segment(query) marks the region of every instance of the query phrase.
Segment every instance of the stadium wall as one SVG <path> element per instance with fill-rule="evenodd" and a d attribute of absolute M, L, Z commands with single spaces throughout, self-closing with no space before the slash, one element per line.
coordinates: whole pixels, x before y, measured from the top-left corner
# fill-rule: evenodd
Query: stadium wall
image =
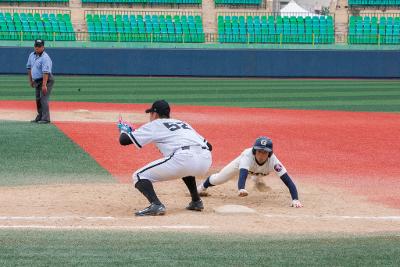
<path fill-rule="evenodd" d="M 298 77 L 321 78 L 400 78 L 400 50 L 394 51 L 385 50 L 375 51 L 347 50 L 306 50 L 258 49 L 152 49 L 102 49 L 80 48 L 48 48 L 47 51 L 53 60 L 53 70 L 55 74 L 87 75 L 121 75 L 144 76 L 188 76 L 221 77 Z M 17 74 L 26 73 L 25 65 L 32 48 L 10 47 L 0 47 L 0 74 Z"/>

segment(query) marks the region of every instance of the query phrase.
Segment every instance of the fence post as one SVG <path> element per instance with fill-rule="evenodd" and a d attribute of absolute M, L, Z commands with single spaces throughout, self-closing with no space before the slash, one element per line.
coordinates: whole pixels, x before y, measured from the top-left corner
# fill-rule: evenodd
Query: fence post
<path fill-rule="evenodd" d="M 312 34 L 312 46 L 314 46 L 315 42 L 315 36 L 313 32 Z"/>

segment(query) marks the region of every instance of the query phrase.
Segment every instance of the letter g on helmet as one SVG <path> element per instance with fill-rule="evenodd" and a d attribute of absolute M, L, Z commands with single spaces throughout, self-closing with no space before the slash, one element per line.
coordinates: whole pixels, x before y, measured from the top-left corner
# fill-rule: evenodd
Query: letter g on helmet
<path fill-rule="evenodd" d="M 258 137 L 255 142 L 252 150 L 254 155 L 256 152 L 256 150 L 263 150 L 267 152 L 271 155 L 273 151 L 273 145 L 272 141 L 269 137 L 261 136 L 262 137 Z"/>

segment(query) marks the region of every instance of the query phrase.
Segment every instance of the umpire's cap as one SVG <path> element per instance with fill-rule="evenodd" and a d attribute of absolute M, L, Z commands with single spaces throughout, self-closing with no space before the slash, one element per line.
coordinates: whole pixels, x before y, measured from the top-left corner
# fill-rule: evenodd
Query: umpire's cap
<path fill-rule="evenodd" d="M 157 100 L 152 104 L 151 108 L 147 109 L 145 112 L 147 113 L 154 112 L 160 115 L 168 116 L 169 118 L 170 112 L 170 107 L 167 101 L 163 100 Z"/>
<path fill-rule="evenodd" d="M 36 39 L 34 42 L 34 46 L 36 47 L 40 47 L 44 46 L 44 40 L 40 39 Z"/>

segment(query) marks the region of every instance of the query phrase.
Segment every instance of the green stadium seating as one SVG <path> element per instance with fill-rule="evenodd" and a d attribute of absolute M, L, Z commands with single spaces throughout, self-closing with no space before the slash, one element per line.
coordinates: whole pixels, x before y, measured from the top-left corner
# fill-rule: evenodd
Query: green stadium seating
<path fill-rule="evenodd" d="M 400 6 L 400 1 L 398 0 L 348 0 L 349 7 L 350 6 L 391 6 L 396 7 Z"/>
<path fill-rule="evenodd" d="M 1 2 L 12 3 L 67 3 L 70 1 L 68 0 L 0 0 L 0 4 Z"/>
<path fill-rule="evenodd" d="M 202 20 L 200 16 L 156 15 L 144 15 L 139 14 L 125 15 L 109 15 L 87 14 L 86 19 L 90 41 L 146 42 L 195 43 L 203 43 L 206 39 L 203 31 Z"/>
<path fill-rule="evenodd" d="M 304 43 L 327 44 L 334 43 L 334 30 L 333 19 L 331 16 L 309 17 L 294 17 L 268 16 L 263 16 L 218 16 L 218 38 L 220 43 Z"/>
<path fill-rule="evenodd" d="M 379 19 L 375 16 L 370 17 L 368 16 L 363 17 L 359 16 L 350 16 L 349 21 L 348 44 L 400 44 L 400 17 L 380 17 Z"/>
<path fill-rule="evenodd" d="M 44 40 L 61 41 L 75 41 L 76 39 L 75 33 L 72 26 L 69 14 L 60 14 L 46 13 L 42 14 L 36 13 L 18 13 L 0 12 L 0 40 L 33 40 L 39 38 Z"/>
<path fill-rule="evenodd" d="M 253 5 L 251 6 L 260 5 L 262 4 L 262 0 L 215 0 L 215 4 L 218 5 L 230 5 L 234 6 L 239 5 L 237 6 L 244 5 Z"/>

